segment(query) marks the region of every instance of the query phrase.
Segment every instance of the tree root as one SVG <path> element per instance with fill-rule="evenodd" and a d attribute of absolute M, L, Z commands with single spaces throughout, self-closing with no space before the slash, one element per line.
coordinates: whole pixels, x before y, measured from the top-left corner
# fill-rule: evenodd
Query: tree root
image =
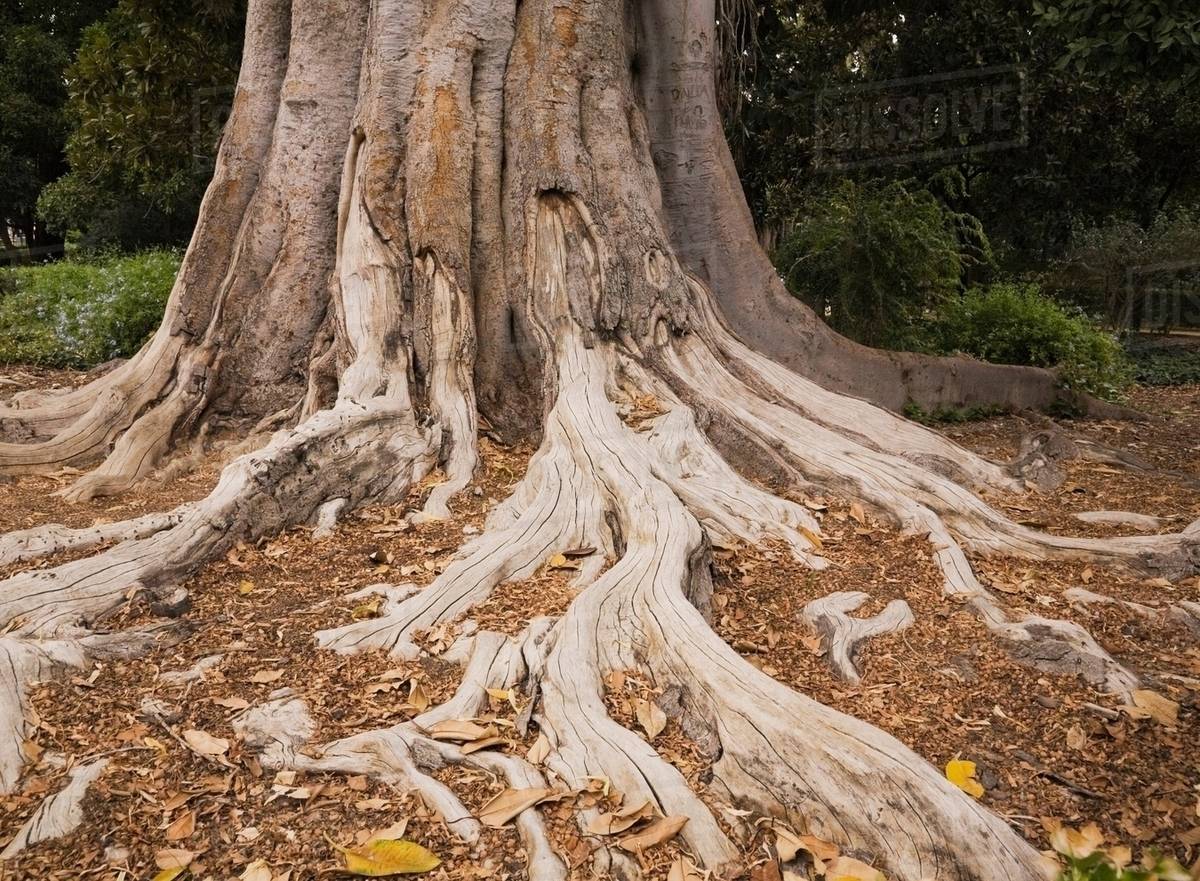
<path fill-rule="evenodd" d="M 259 753 L 266 767 L 351 774 L 368 774 L 394 786 L 417 791 L 429 807 L 437 812 L 455 835 L 468 844 L 477 844 L 483 827 L 448 787 L 429 774 L 449 764 L 473 767 L 503 778 L 512 789 L 546 788 L 546 780 L 530 763 L 506 754 L 482 751 L 467 754 L 455 746 L 432 738 L 425 733 L 440 722 L 476 718 L 488 705 L 487 689 L 508 689 L 518 687 L 527 672 L 521 655 L 524 639 L 515 640 L 483 631 L 455 649 L 469 658 L 461 684 L 452 699 L 403 724 L 360 734 L 321 746 L 304 748 L 303 725 L 296 725 L 297 716 L 305 712 L 302 702 L 284 697 L 274 702 L 274 709 L 254 708 L 237 723 L 239 734 L 249 747 Z M 526 854 L 530 881 L 565 881 L 566 869 L 551 845 L 537 808 L 529 807 L 515 819 Z"/>
<path fill-rule="evenodd" d="M 853 659 L 860 643 L 871 638 L 903 631 L 915 622 L 910 606 L 903 600 L 893 600 L 880 614 L 867 618 L 854 618 L 849 615 L 870 599 L 868 594 L 856 591 L 834 593 L 805 605 L 801 615 L 824 639 L 828 658 L 835 671 L 842 679 L 857 685 L 862 681 Z"/>
<path fill-rule="evenodd" d="M 37 810 L 21 828 L 0 854 L 0 861 L 13 858 L 28 846 L 43 841 L 62 837 L 74 831 L 83 821 L 82 802 L 89 788 L 104 772 L 109 762 L 105 759 L 99 759 L 88 764 L 79 766 L 71 771 L 67 785 L 60 791 L 46 798 Z"/>
<path fill-rule="evenodd" d="M 187 515 L 188 505 L 167 513 L 153 513 L 134 520 L 102 524 L 76 529 L 53 524 L 17 531 L 0 536 L 0 566 L 39 559 L 63 552 L 91 549 L 106 544 L 146 538 L 177 525 Z"/>

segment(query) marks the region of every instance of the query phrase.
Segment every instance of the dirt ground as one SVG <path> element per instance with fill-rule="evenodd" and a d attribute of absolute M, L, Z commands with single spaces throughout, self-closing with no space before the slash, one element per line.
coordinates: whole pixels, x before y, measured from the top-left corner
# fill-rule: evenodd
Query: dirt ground
<path fill-rule="evenodd" d="M 460 671 L 432 657 L 410 664 L 379 654 L 346 657 L 316 649 L 312 633 L 374 612 L 346 594 L 378 582 L 430 583 L 520 478 L 531 450 L 504 450 L 484 441 L 479 487 L 456 500 L 451 522 L 409 527 L 402 508 L 366 508 L 320 540 L 304 528 L 231 553 L 185 584 L 194 599 L 179 639 L 137 660 L 105 663 L 38 687 L 31 698 L 39 724 L 24 748 L 31 761 L 18 793 L 0 800 L 0 842 L 8 840 L 73 765 L 104 755 L 110 766 L 85 799 L 82 828 L 66 840 L 39 844 L 0 867 L 0 879 L 150 879 L 159 852 L 174 847 L 195 854 L 189 870 L 195 879 L 238 879 L 263 860 L 275 881 L 323 878 L 342 864 L 334 844 L 352 845 L 404 820 L 405 834 L 443 859 L 429 879 L 524 878 L 524 856 L 514 828 L 488 829 L 477 848 L 461 845 L 418 797 L 365 778 L 316 775 L 276 778 L 240 748 L 231 723 L 242 710 L 285 686 L 306 700 L 319 727 L 314 744 L 412 718 L 409 684 L 415 678 L 433 703 L 452 695 Z M 1200 579 L 1172 585 L 1080 563 L 1034 565 L 1006 559 L 976 560 L 982 579 L 1014 609 L 1078 621 L 1154 690 L 1179 705 L 1176 724 L 1134 717 L 1079 679 L 1044 674 L 1016 663 L 970 614 L 942 596 L 940 577 L 924 538 L 901 535 L 840 498 L 802 499 L 821 516 L 827 571 L 810 573 L 776 547 L 741 547 L 717 551 L 712 619 L 720 634 L 753 664 L 811 697 L 885 729 L 939 767 L 955 757 L 977 762 L 983 802 L 1043 849 L 1052 820 L 1075 826 L 1094 820 L 1109 837 L 1139 851 L 1153 846 L 1191 865 L 1200 843 L 1200 644 L 1165 616 L 1142 616 L 1115 605 L 1078 607 L 1062 595 L 1071 586 L 1156 607 L 1200 596 Z M 1073 513 L 1115 509 L 1159 516 L 1171 532 L 1200 516 L 1200 465 L 1200 387 L 1136 391 L 1132 404 L 1152 416 L 1147 422 L 1073 422 L 1070 430 L 1135 454 L 1182 479 L 1134 475 L 1092 462 L 1073 465 L 1066 483 L 1055 492 L 990 499 L 1015 519 L 1055 531 L 1097 535 L 1122 534 L 1119 528 L 1082 524 Z M 77 525 L 133 516 L 203 496 L 219 474 L 215 461 L 187 476 L 116 498 L 70 507 L 53 494 L 73 475 L 20 479 L 0 486 L 0 531 L 57 521 Z M 908 631 L 869 642 L 858 657 L 863 683 L 852 688 L 832 675 L 819 639 L 798 622 L 804 604 L 836 590 L 864 590 L 872 599 L 857 615 L 874 614 L 893 598 L 906 598 L 917 619 Z M 529 581 L 501 586 L 471 617 L 483 628 L 516 634 L 532 615 L 560 615 L 573 596 L 566 572 L 549 567 Z M 547 807 L 553 840 L 578 879 L 589 877 L 593 841 L 572 822 L 581 803 L 600 796 L 587 793 Z M 1012 457 L 1025 425 L 1011 416 L 944 429 L 956 441 L 995 459 Z M 709 760 L 670 718 L 653 744 L 704 794 Z M 650 684 L 632 675 L 609 677 L 607 701 L 613 716 L 637 731 L 636 701 L 655 696 Z M 474 811 L 504 786 L 480 773 L 447 768 L 439 774 Z M 745 878 L 764 879 L 762 834 L 751 816 L 728 828 L 745 844 Z M 180 734 L 191 729 L 231 741 L 221 759 L 205 759 L 187 747 Z M 678 847 L 672 842 L 647 853 L 648 879 L 664 879 Z M 136 596 L 106 627 L 116 630 L 154 618 Z M 190 682 L 163 679 L 219 654 Z M 502 724 L 516 715 L 507 701 L 495 700 L 493 714 Z M 514 737 L 503 748 L 523 754 L 533 740 Z M 46 382 L 47 375 L 25 370 L 18 385 Z"/>

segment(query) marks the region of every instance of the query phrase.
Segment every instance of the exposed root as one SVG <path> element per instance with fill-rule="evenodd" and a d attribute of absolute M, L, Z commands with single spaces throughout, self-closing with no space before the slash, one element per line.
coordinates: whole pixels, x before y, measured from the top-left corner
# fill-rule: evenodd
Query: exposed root
<path fill-rule="evenodd" d="M 860 644 L 868 639 L 905 630 L 915 622 L 910 606 L 903 600 L 895 600 L 889 603 L 882 612 L 869 618 L 853 618 L 850 614 L 870 599 L 868 594 L 856 591 L 834 593 L 806 605 L 802 611 L 803 618 L 824 637 L 828 660 L 840 678 L 857 685 L 861 679 L 855 664 L 855 654 Z"/>
<path fill-rule="evenodd" d="M 441 721 L 475 718 L 487 705 L 487 688 L 506 689 L 518 686 L 525 676 L 526 669 L 522 657 L 523 640 L 514 641 L 498 634 L 483 632 L 458 649 L 469 657 L 463 680 L 452 699 L 403 724 L 346 738 L 320 747 L 310 747 L 302 752 L 305 726 L 295 722 L 304 712 L 301 702 L 284 697 L 265 708 L 253 709 L 238 722 L 239 733 L 249 746 L 259 752 L 267 767 L 369 775 L 398 787 L 414 789 L 460 839 L 469 844 L 477 844 L 483 828 L 452 790 L 429 773 L 450 764 L 474 767 L 502 777 L 512 789 L 546 788 L 546 779 L 528 763 L 513 756 L 485 751 L 464 754 L 458 747 L 429 737 L 424 733 Z M 517 816 L 516 825 L 526 851 L 530 881 L 565 881 L 566 868 L 554 852 L 537 808 L 530 807 Z"/>
<path fill-rule="evenodd" d="M 0 566 L 39 559 L 63 552 L 90 549 L 101 545 L 145 538 L 177 525 L 187 514 L 188 506 L 182 506 L 172 512 L 151 514 L 133 520 L 102 524 L 76 529 L 54 524 L 17 531 L 0 536 Z"/>
<path fill-rule="evenodd" d="M 0 637 L 0 731 L 0 794 L 12 793 L 18 781 L 25 761 L 24 745 L 27 728 L 27 694 L 29 686 L 45 681 L 65 669 L 82 669 L 93 659 L 136 657 L 147 652 L 162 638 L 173 638 L 175 632 L 168 628 L 153 628 L 121 634 L 92 634 L 70 639 L 47 640 L 25 639 L 9 636 Z"/>
<path fill-rule="evenodd" d="M 79 766 L 71 771 L 67 785 L 57 793 L 46 798 L 0 854 L 0 860 L 11 859 L 31 844 L 65 836 L 77 829 L 83 819 L 82 802 L 89 788 L 104 772 L 109 762 L 105 759 L 99 759 L 88 764 Z"/>
<path fill-rule="evenodd" d="M 1091 511 L 1074 514 L 1075 519 L 1085 523 L 1121 526 L 1127 527 L 1139 532 L 1153 532 L 1161 528 L 1163 522 L 1160 518 L 1136 513 L 1116 511 Z"/>

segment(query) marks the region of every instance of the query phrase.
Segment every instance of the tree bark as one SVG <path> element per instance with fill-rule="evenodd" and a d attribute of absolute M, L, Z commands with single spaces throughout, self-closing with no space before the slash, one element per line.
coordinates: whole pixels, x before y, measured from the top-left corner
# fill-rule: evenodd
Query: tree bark
<path fill-rule="evenodd" d="M 1042 534 L 1006 519 L 973 491 L 1022 489 L 1020 467 L 987 462 L 893 412 L 905 403 L 1046 405 L 1059 394 L 1051 374 L 870 351 L 838 337 L 786 293 L 760 250 L 717 117 L 713 85 L 716 13 L 712 2 L 596 0 L 250 0 L 245 64 L 212 184 L 161 329 L 137 358 L 89 386 L 60 396 L 26 397 L 0 411 L 0 470 L 23 474 L 104 459 L 70 491 L 77 497 L 122 491 L 150 472 L 179 444 L 236 425 L 252 435 L 210 496 L 174 512 L 95 530 L 27 530 L 0 543 L 10 561 L 118 541 L 95 557 L 20 573 L 0 584 L 0 621 L 11 672 L 0 684 L 18 744 L 28 682 L 103 651 L 142 651 L 146 635 L 96 633 L 133 589 L 163 596 L 228 548 L 303 523 L 324 529 L 364 503 L 396 503 L 436 468 L 444 479 L 413 518 L 443 519 L 476 470 L 478 430 L 541 438 L 526 476 L 442 575 L 423 591 L 389 587 L 381 616 L 315 636 L 328 649 L 418 654 L 414 634 L 466 616 L 502 582 L 528 578 L 556 554 L 593 546 L 577 577 L 578 596 L 559 621 L 533 621 L 517 643 L 482 632 L 454 651 L 468 666 L 458 695 L 423 721 L 470 716 L 490 687 L 524 687 L 549 746 L 546 765 L 571 787 L 600 776 L 664 814 L 690 817 L 682 838 L 701 864 L 724 873 L 740 855 L 712 811 L 648 742 L 607 716 L 602 696 L 605 673 L 636 668 L 678 699 L 685 728 L 712 750 L 715 793 L 728 804 L 803 828 L 873 860 L 895 877 L 995 880 L 1034 876 L 1038 856 L 1006 825 L 892 737 L 794 693 L 744 662 L 707 624 L 712 541 L 780 541 L 805 565 L 821 569 L 819 525 L 805 508 L 762 488 L 768 482 L 820 487 L 863 502 L 877 516 L 930 539 L 949 601 L 964 603 L 1024 661 L 1123 694 L 1139 681 L 1075 623 L 1015 615 L 974 578 L 968 554 L 1091 560 L 1176 579 L 1200 564 L 1200 524 L 1175 535 L 1096 540 Z M 299 755 L 304 705 L 291 700 L 257 708 L 245 735 L 269 763 L 373 774 L 420 789 L 468 841 L 479 829 L 450 789 L 428 774 L 430 758 L 485 767 L 527 787 L 544 778 L 524 761 L 466 756 L 426 738 L 419 723 L 364 734 Z M 534 807 L 520 819 L 534 881 L 565 876 Z M 0 751 L 0 788 L 12 789 L 20 773 L 20 751 Z M 633 862 L 603 850 L 601 868 L 636 875 Z"/>

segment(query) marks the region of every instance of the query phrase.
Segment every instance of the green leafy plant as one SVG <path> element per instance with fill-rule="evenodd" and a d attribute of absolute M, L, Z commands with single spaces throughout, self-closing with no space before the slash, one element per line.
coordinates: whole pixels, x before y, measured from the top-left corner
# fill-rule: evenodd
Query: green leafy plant
<path fill-rule="evenodd" d="M 1090 824 L 1079 830 L 1059 826 L 1051 831 L 1050 838 L 1060 869 L 1056 881 L 1193 881 L 1193 876 L 1175 860 L 1151 851 L 1144 855 L 1139 864 L 1134 864 L 1129 848 L 1121 846 L 1104 847 L 1104 837 L 1095 824 Z"/>
<path fill-rule="evenodd" d="M 796 223 L 776 252 L 776 263 L 792 291 L 811 305 L 834 329 L 869 345 L 911 349 L 917 345 L 925 315 L 957 293 L 965 267 L 991 261 L 990 247 L 977 224 L 951 210 L 931 192 L 912 181 L 877 184 L 845 180 L 829 191 L 815 196 L 798 212 Z"/>
<path fill-rule="evenodd" d="M 159 324 L 179 265 L 180 253 L 170 250 L 155 250 L 128 256 L 111 255 L 87 261 L 70 260 L 47 265 L 7 269 L 0 272 L 0 362 L 22 363 L 56 367 L 89 367 L 119 357 L 128 357 L 135 353 Z"/>
<path fill-rule="evenodd" d="M 960 352 L 993 362 L 1051 368 L 1057 368 L 1064 387 L 1111 400 L 1119 399 L 1132 380 L 1132 370 L 1117 339 L 1102 330 L 1081 313 L 1072 311 L 1041 293 L 1036 285 L 1002 283 L 983 288 L 973 288 L 960 297 L 945 303 L 931 323 L 929 331 L 933 349 L 946 353 Z"/>

